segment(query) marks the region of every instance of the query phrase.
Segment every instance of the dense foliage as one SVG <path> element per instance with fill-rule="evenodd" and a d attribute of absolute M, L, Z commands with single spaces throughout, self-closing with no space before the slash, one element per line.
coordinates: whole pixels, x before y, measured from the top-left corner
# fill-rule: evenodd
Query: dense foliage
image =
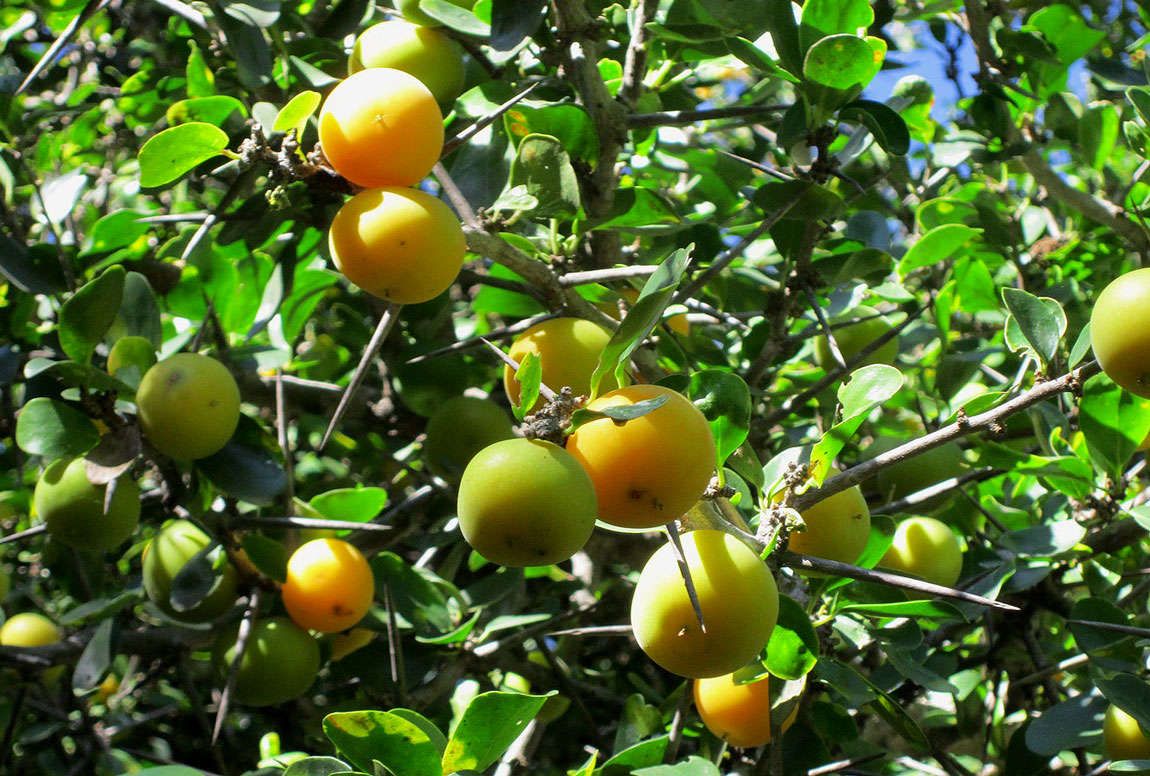
<path fill-rule="evenodd" d="M 448 774 L 459 772 L 663 776 L 739 774 L 1082 774 L 1150 769 L 1148 668 L 1150 491 L 1142 448 L 1150 436 L 1150 281 L 1145 276 L 1150 128 L 1146 5 L 1140 1 L 867 0 L 407 0 L 385 8 L 367 0 L 6 0 L 0 10 L 0 493 L 0 774 Z M 400 39 L 417 77 L 389 76 L 386 100 L 355 90 L 398 62 Z M 702 691 L 683 677 L 721 674 L 758 652 L 748 667 Z M 358 35 L 398 13 L 425 26 Z M 515 337 L 557 315 L 556 334 Z M 372 136 L 399 100 L 407 118 Z M 385 244 L 396 275 L 374 275 Z M 345 100 L 323 102 L 352 69 Z M 719 572 L 704 558 L 733 553 Z"/>

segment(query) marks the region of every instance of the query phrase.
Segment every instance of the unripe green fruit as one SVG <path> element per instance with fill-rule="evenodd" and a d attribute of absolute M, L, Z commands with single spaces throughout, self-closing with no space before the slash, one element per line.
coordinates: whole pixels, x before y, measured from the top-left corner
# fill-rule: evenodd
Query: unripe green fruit
<path fill-rule="evenodd" d="M 138 336 L 127 336 L 116 341 L 109 353 L 106 366 L 108 374 L 115 376 L 120 369 L 134 365 L 138 369 L 140 378 L 157 362 L 155 349 L 151 341 L 146 338 Z"/>
<path fill-rule="evenodd" d="M 273 617 L 253 624 L 239 668 L 235 686 L 235 699 L 242 704 L 252 706 L 265 706 L 279 704 L 302 695 L 313 683 L 320 666 L 320 651 L 318 643 L 310 634 L 285 617 Z M 213 648 L 213 662 L 220 677 L 227 678 L 234 657 L 239 625 L 224 632 Z"/>
<path fill-rule="evenodd" d="M 103 512 L 107 485 L 93 485 L 89 480 L 83 458 L 69 460 L 63 459 L 51 463 L 38 480 L 34 493 L 34 503 L 39 516 L 54 539 L 75 549 L 100 551 L 114 548 L 127 539 L 136 528 L 140 514 L 139 488 L 130 476 L 123 475 L 115 481 L 115 490 L 107 513 Z"/>
<path fill-rule="evenodd" d="M 419 79 L 432 93 L 441 105 L 453 102 L 462 90 L 464 82 L 464 66 L 462 52 L 456 43 L 438 30 L 399 20 L 390 20 L 372 26 L 358 37 L 349 60 L 349 73 L 353 74 L 366 68 L 379 67 L 391 68 L 403 71 Z"/>
<path fill-rule="evenodd" d="M 424 454 L 428 467 L 431 471 L 449 482 L 458 483 L 468 463 L 481 450 L 494 443 L 514 436 L 512 425 L 507 413 L 493 401 L 467 396 L 460 396 L 445 402 L 432 417 L 427 426 Z"/>
<path fill-rule="evenodd" d="M 136 395 L 141 427 L 149 442 L 160 452 L 175 459 L 192 460 L 207 457 L 221 450 L 231 438 L 238 424 L 240 407 L 240 393 L 235 380 L 223 364 L 210 357 L 192 353 L 178 353 L 156 364 L 144 376 Z"/>
<path fill-rule="evenodd" d="M 197 605 L 190 610 L 179 612 L 173 609 L 170 602 L 171 586 L 176 576 L 191 559 L 211 543 L 211 538 L 192 522 L 185 520 L 177 520 L 166 524 L 147 545 L 142 558 L 144 588 L 149 599 L 166 614 L 176 620 L 193 623 L 212 621 L 231 609 L 236 600 L 237 574 L 230 562 L 225 565 L 220 579 L 215 589 Z"/>
<path fill-rule="evenodd" d="M 859 306 L 844 315 L 833 318 L 828 322 L 832 324 L 859 318 L 869 319 L 854 324 L 833 329 L 834 338 L 845 361 L 849 360 L 894 326 L 883 317 L 868 318 L 879 313 L 875 309 L 865 306 Z M 856 368 L 876 364 L 893 364 L 899 352 L 898 336 L 895 336 L 871 353 Z M 819 333 L 814 344 L 816 361 L 823 369 L 830 369 L 837 366 L 826 337 Z"/>
<path fill-rule="evenodd" d="M 598 507 L 594 487 L 589 477 L 574 456 L 555 444 L 540 440 L 516 438 L 493 443 L 474 456 L 464 472 L 458 492 L 458 514 L 461 531 L 470 545 L 488 560 L 507 566 L 549 565 L 565 560 L 583 547 L 593 531 Z"/>

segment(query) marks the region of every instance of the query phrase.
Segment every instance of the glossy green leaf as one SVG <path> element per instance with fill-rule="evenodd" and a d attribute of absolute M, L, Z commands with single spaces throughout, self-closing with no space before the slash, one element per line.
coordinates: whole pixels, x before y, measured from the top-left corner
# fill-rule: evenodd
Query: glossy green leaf
<path fill-rule="evenodd" d="M 440 751 L 426 730 L 405 717 L 386 711 L 368 710 L 328 714 L 323 721 L 323 730 L 339 752 L 358 768 L 368 773 L 375 773 L 371 761 L 380 761 L 394 776 L 442 776 L 443 771 L 440 767 Z"/>
<path fill-rule="evenodd" d="M 846 90 L 856 86 L 865 86 L 876 70 L 875 54 L 868 42 L 854 35 L 842 34 L 823 38 L 809 48 L 805 56 L 803 64 L 803 75 L 806 80 L 839 90 Z"/>
<path fill-rule="evenodd" d="M 1057 351 L 1061 338 L 1067 327 L 1066 315 L 1057 300 L 1035 296 L 1021 289 L 1007 287 L 1002 289 L 1003 301 L 1024 341 L 1039 358 L 1043 365 L 1050 363 Z M 1008 323 L 1008 344 L 1017 352 L 1020 344 L 1017 337 L 1011 337 L 1011 328 Z"/>
<path fill-rule="evenodd" d="M 874 14 L 869 2 L 865 0 L 806 0 L 802 5 L 800 36 L 803 49 L 807 49 L 823 38 L 841 33 L 856 35 L 860 29 L 867 29 L 874 21 Z"/>
<path fill-rule="evenodd" d="M 1086 382 L 1079 405 L 1079 423 L 1095 466 L 1114 477 L 1121 476 L 1135 451 L 1150 433 L 1150 401 L 1121 389 L 1103 375 L 1097 375 Z"/>
<path fill-rule="evenodd" d="M 916 269 L 933 265 L 941 261 L 948 261 L 956 258 L 956 254 L 981 232 L 981 230 L 958 224 L 949 224 L 936 227 L 921 236 L 910 248 L 900 261 L 898 269 L 900 277 L 905 278 Z"/>
<path fill-rule="evenodd" d="M 538 203 L 534 211 L 535 215 L 556 217 L 573 215 L 580 206 L 579 184 L 569 156 L 558 139 L 549 135 L 534 134 L 523 138 L 519 145 L 517 155 L 512 165 L 508 183 L 510 187 L 524 186 L 526 193 L 534 197 Z"/>
<path fill-rule="evenodd" d="M 126 274 L 123 265 L 115 265 L 85 285 L 66 301 L 61 309 L 58 333 L 62 349 L 72 359 L 81 364 L 88 364 L 97 345 L 111 326 L 119 309 L 123 295 Z"/>
<path fill-rule="evenodd" d="M 765 666 L 772 675 L 784 679 L 797 679 L 807 674 L 817 663 L 819 652 L 819 639 L 806 612 L 797 602 L 785 595 L 780 595 L 778 621 L 767 645 Z"/>
<path fill-rule="evenodd" d="M 317 495 L 310 500 L 309 505 L 328 519 L 358 522 L 368 522 L 377 517 L 387 504 L 388 498 L 387 490 L 377 487 L 358 487 L 333 489 Z"/>
<path fill-rule="evenodd" d="M 489 25 L 481 20 L 470 10 L 445 0 L 420 0 L 419 9 L 430 17 L 447 27 L 464 34 L 487 38 L 491 31 Z"/>
<path fill-rule="evenodd" d="M 278 113 L 272 127 L 272 131 L 285 133 L 295 129 L 297 137 L 301 135 L 308 119 L 313 115 L 320 104 L 321 98 L 320 93 L 310 90 L 305 90 L 295 95 Z"/>
<path fill-rule="evenodd" d="M 906 154 L 909 150 L 910 138 L 906 123 L 900 115 L 885 104 L 870 100 L 856 100 L 839 109 L 839 117 L 844 121 L 860 123 L 870 131 L 879 145 L 888 153 L 899 156 Z"/>
<path fill-rule="evenodd" d="M 173 103 L 166 111 L 165 116 L 171 126 L 196 122 L 201 122 L 220 127 L 234 115 L 241 119 L 247 117 L 248 113 L 244 104 L 236 98 L 228 95 L 213 95 L 215 96 L 190 98 Z"/>
<path fill-rule="evenodd" d="M 162 186 L 178 179 L 201 163 L 222 154 L 228 146 L 228 136 L 220 128 L 204 122 L 191 122 L 166 129 L 149 138 L 141 148 L 138 156 L 140 169 L 140 186 L 151 188 Z"/>
<path fill-rule="evenodd" d="M 267 450 L 249 446 L 233 439 L 218 452 L 208 457 L 196 461 L 196 467 L 208 477 L 216 487 L 231 496 L 250 503 L 262 505 L 269 504 L 284 491 L 287 485 L 287 478 L 284 469 Z"/>
<path fill-rule="evenodd" d="M 1119 625 L 1129 625 L 1126 614 L 1111 601 L 1101 598 L 1092 597 L 1081 599 L 1075 602 L 1067 619 L 1107 623 Z M 1125 640 L 1130 639 L 1129 635 L 1076 622 L 1070 622 L 1069 627 L 1080 650 L 1085 653 L 1092 653 L 1105 650 Z"/>
<path fill-rule="evenodd" d="M 1084 692 L 1046 709 L 1035 719 L 1027 730 L 1025 741 L 1030 750 L 1043 755 L 1052 756 L 1062 751 L 1094 745 L 1100 740 L 1103 718 L 1107 705 L 1106 699 L 1100 695 Z"/>
<path fill-rule="evenodd" d="M 100 623 L 92 634 L 79 658 L 73 671 L 71 685 L 74 692 L 84 693 L 98 686 L 111 667 L 115 654 L 118 634 L 117 621 L 112 617 Z"/>
<path fill-rule="evenodd" d="M 477 696 L 470 702 L 452 733 L 442 757 L 442 769 L 445 774 L 463 770 L 481 771 L 493 764 L 539 712 L 549 695 L 532 695 L 503 692 L 486 692 Z"/>
<path fill-rule="evenodd" d="M 515 379 L 520 385 L 520 401 L 513 404 L 513 413 L 518 421 L 522 421 L 530 410 L 534 408 L 540 394 L 542 373 L 541 359 L 537 353 L 532 352 L 525 355 L 515 372 Z"/>
<path fill-rule="evenodd" d="M 99 432 L 88 416 L 70 406 L 46 397 L 36 397 L 24 406 L 17 417 L 15 441 L 25 453 L 41 456 L 48 460 L 81 455 L 99 443 Z"/>
<path fill-rule="evenodd" d="M 715 439 L 718 457 L 718 465 L 722 466 L 727 459 L 746 439 L 750 428 L 751 404 L 750 391 L 743 379 L 734 373 L 716 369 L 707 369 L 692 374 L 687 395 L 708 421 Z"/>

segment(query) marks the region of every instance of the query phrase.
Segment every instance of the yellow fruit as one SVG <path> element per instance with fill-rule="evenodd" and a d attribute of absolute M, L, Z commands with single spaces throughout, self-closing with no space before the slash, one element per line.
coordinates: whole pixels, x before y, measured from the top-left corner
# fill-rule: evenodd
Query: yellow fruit
<path fill-rule="evenodd" d="M 915 576 L 929 582 L 951 588 L 958 580 L 962 569 L 963 553 L 958 539 L 947 525 L 931 517 L 912 517 L 901 522 L 896 529 L 892 544 L 880 562 L 880 566 Z"/>
<path fill-rule="evenodd" d="M 1141 728 L 1136 719 L 1113 704 L 1108 707 L 1105 715 L 1103 729 L 1104 744 L 1109 757 L 1114 760 L 1150 759 L 1150 740 Z"/>
<path fill-rule="evenodd" d="M 591 410 L 624 406 L 664 396 L 668 401 L 653 411 L 620 425 L 610 418 L 601 418 L 582 425 L 568 437 L 567 448 L 590 474 L 598 499 L 600 520 L 613 525 L 633 529 L 655 528 L 679 518 L 699 500 L 708 484 L 716 465 L 715 443 L 710 427 L 702 413 L 683 395 L 666 387 L 651 385 L 635 385 L 607 393 L 586 406 Z"/>
<path fill-rule="evenodd" d="M 736 685 L 733 672 L 716 677 L 695 679 L 693 693 L 696 708 L 704 724 L 711 733 L 731 745 L 747 748 L 761 746 L 771 741 L 771 703 L 768 677 L 753 682 Z M 797 705 L 781 726 L 781 732 L 785 732 L 792 724 L 798 713 Z"/>
<path fill-rule="evenodd" d="M 290 617 L 298 626 L 326 633 L 346 630 L 360 621 L 370 608 L 375 588 L 374 577 L 366 559 L 356 547 L 343 540 L 327 538 L 309 541 L 297 549 L 288 560 L 287 577 L 282 589 L 283 602 Z"/>
<path fill-rule="evenodd" d="M 870 513 L 859 486 L 852 486 L 817 503 L 801 513 L 806 525 L 804 531 L 790 533 L 788 549 L 797 553 L 852 564 L 856 562 L 867 545 L 870 529 Z M 822 576 L 815 572 L 803 572 L 813 576 Z M 837 472 L 832 471 L 828 478 Z"/>
<path fill-rule="evenodd" d="M 597 324 L 579 318 L 556 318 L 538 323 L 517 337 L 509 350 L 509 356 L 521 365 L 528 354 L 535 354 L 540 360 L 542 383 L 557 392 L 564 386 L 569 386 L 576 396 L 589 394 L 591 378 L 604 348 L 610 340 L 611 333 Z M 503 379 L 505 391 L 512 404 L 518 404 L 520 397 L 520 386 L 511 367 L 505 365 Z M 605 375 L 600 386 L 601 391 L 611 391 L 619 386 L 613 375 Z M 530 410 L 538 409 L 542 402 L 541 398 Z"/>
<path fill-rule="evenodd" d="M 778 613 L 778 592 L 773 575 L 757 554 L 737 538 L 717 530 L 697 530 L 681 536 L 684 553 L 697 593 L 706 628 L 705 633 L 701 628 L 689 598 L 672 545 L 668 543 L 655 552 L 643 568 L 632 599 L 630 623 L 639 646 L 652 660 L 668 671 L 689 678 L 713 677 L 732 672 L 746 665 L 764 648 L 774 628 Z"/>
<path fill-rule="evenodd" d="M 353 74 L 367 68 L 392 68 L 413 75 L 427 87 L 441 104 L 453 102 L 463 88 L 465 74 L 462 52 L 456 43 L 439 31 L 400 20 L 388 20 L 370 27 L 357 38 L 349 62 L 349 71 Z"/>
<path fill-rule="evenodd" d="M 53 644 L 60 640 L 60 631 L 50 619 L 38 613 L 19 613 L 9 618 L 0 629 L 0 645 L 18 647 L 35 647 Z M 64 666 L 55 666 L 44 670 L 41 676 L 46 683 L 54 683 L 64 671 Z"/>
<path fill-rule="evenodd" d="M 241 396 L 236 382 L 226 367 L 214 358 L 193 353 L 178 353 L 156 364 L 144 376 L 136 395 L 141 427 L 148 441 L 160 452 L 176 459 L 193 460 L 210 456 L 224 447 L 235 432 L 239 420 Z"/>

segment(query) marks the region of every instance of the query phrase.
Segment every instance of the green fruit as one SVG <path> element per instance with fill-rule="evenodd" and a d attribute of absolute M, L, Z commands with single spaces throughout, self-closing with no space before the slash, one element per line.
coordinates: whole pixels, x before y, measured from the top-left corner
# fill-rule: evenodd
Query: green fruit
<path fill-rule="evenodd" d="M 109 353 L 106 366 L 109 374 L 115 376 L 118 371 L 126 367 L 135 366 L 141 378 L 157 361 L 155 349 L 151 341 L 146 338 L 138 336 L 127 336 L 116 341 Z"/>
<path fill-rule="evenodd" d="M 349 72 L 353 74 L 365 68 L 382 67 L 401 70 L 419 79 L 432 93 L 440 104 L 452 103 L 462 90 L 464 83 L 464 66 L 462 52 L 455 42 L 437 30 L 398 20 L 392 20 L 373 25 L 358 37 L 349 60 Z"/>
<path fill-rule="evenodd" d="M 143 377 L 136 396 L 141 427 L 149 442 L 160 452 L 176 459 L 193 460 L 210 456 L 224 447 L 231 438 L 238 424 L 240 407 L 240 393 L 235 380 L 223 364 L 210 357 L 192 353 L 178 353 L 156 364 Z"/>
<path fill-rule="evenodd" d="M 958 539 L 948 526 L 940 521 L 929 517 L 913 517 L 903 521 L 898 525 L 891 545 L 878 565 L 918 577 L 926 581 L 951 588 L 959 579 L 963 562 L 963 552 Z"/>
<path fill-rule="evenodd" d="M 875 309 L 865 306 L 859 306 L 843 315 L 838 316 L 828 321 L 833 324 L 860 318 L 869 319 L 833 330 L 835 341 L 844 359 L 848 361 L 877 338 L 893 328 L 893 324 L 881 317 L 869 318 L 879 313 Z M 898 355 L 899 347 L 898 337 L 895 336 L 869 355 L 855 368 L 876 364 L 893 364 Z M 837 366 L 826 337 L 821 334 L 816 337 L 814 345 L 816 361 L 824 369 L 831 369 Z"/>
<path fill-rule="evenodd" d="M 395 5 L 397 10 L 410 22 L 429 27 L 436 27 L 442 24 L 419 9 L 420 0 L 396 0 Z M 475 0 L 447 0 L 458 7 L 470 10 L 475 5 Z"/>
<path fill-rule="evenodd" d="M 196 555 L 211 543 L 211 538 L 192 522 L 185 520 L 177 520 L 169 523 L 151 540 L 144 550 L 142 562 L 145 591 L 151 601 L 166 614 L 176 620 L 195 623 L 213 620 L 231 609 L 236 600 L 237 574 L 231 563 L 226 563 L 214 590 L 192 609 L 180 612 L 173 609 L 170 602 L 171 585 L 180 570 Z"/>
<path fill-rule="evenodd" d="M 274 617 L 254 623 L 238 671 L 235 687 L 235 699 L 242 704 L 252 706 L 265 706 L 279 704 L 302 695 L 313 683 L 320 667 L 320 651 L 318 643 L 310 634 L 285 617 Z M 227 679 L 234 656 L 239 625 L 224 632 L 213 648 L 213 662 L 220 677 Z"/>
<path fill-rule="evenodd" d="M 464 472 L 458 492 L 458 516 L 462 533 L 469 544 L 488 560 L 507 566 L 547 565 L 564 561 L 584 546 L 593 531 L 598 507 L 595 491 L 590 478 L 574 456 L 551 442 L 521 438 L 495 442 L 474 456 Z"/>
<path fill-rule="evenodd" d="M 950 442 L 879 471 L 876 480 L 882 503 L 896 501 L 947 479 L 959 476 L 965 472 L 963 452 L 956 442 Z M 868 458 L 895 448 L 908 440 L 885 438 L 874 441 L 866 451 Z M 931 511 L 943 503 L 953 494 L 941 494 L 919 505 L 917 509 Z"/>
<path fill-rule="evenodd" d="M 38 480 L 34 493 L 34 502 L 37 513 L 54 539 L 76 549 L 89 550 L 110 550 L 125 541 L 135 531 L 140 515 L 139 488 L 130 476 L 121 476 L 115 482 L 115 489 L 107 514 L 104 510 L 106 487 L 89 482 L 83 458 L 69 460 L 63 459 L 51 463 Z"/>
<path fill-rule="evenodd" d="M 491 444 L 514 436 L 512 425 L 507 413 L 493 401 L 467 396 L 460 396 L 446 402 L 432 417 L 427 426 L 424 453 L 428 468 L 437 475 L 450 482 L 458 483 L 469 461 L 480 451 Z"/>

